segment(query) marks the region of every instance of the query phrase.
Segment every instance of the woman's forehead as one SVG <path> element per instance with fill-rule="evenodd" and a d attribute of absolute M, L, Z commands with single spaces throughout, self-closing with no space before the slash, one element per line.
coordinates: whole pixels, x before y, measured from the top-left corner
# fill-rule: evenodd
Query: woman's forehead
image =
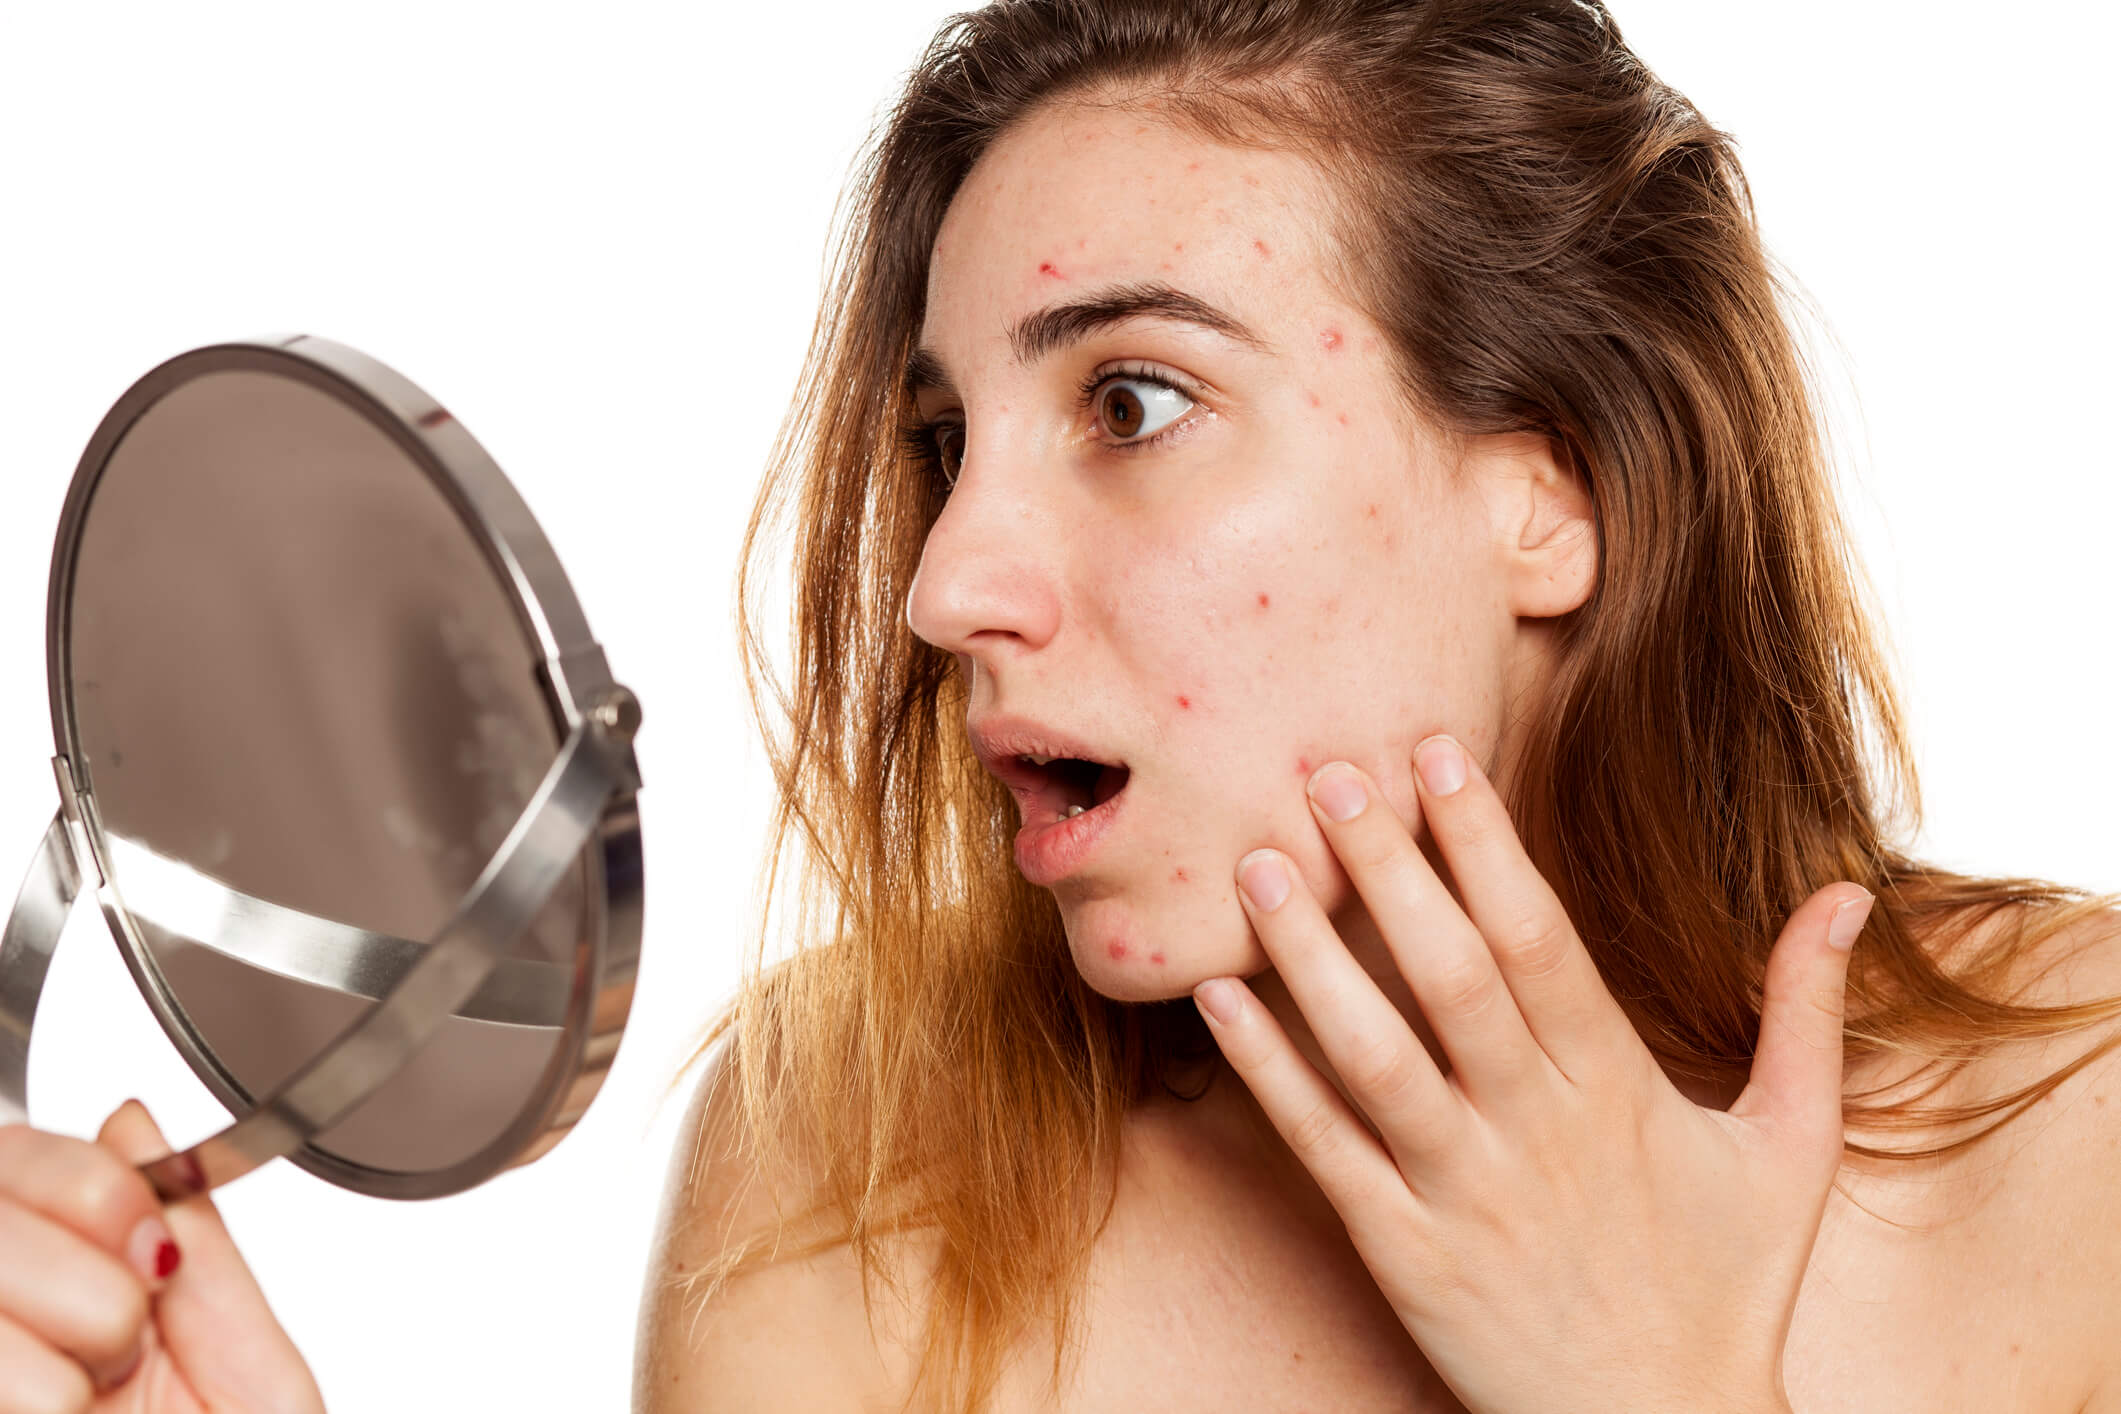
<path fill-rule="evenodd" d="M 1319 258 L 1328 241 L 1322 174 L 1310 160 L 1290 152 L 1226 146 L 1141 110 L 1062 105 L 1039 111 L 1000 136 L 970 172 L 946 214 L 931 255 L 924 341 L 931 344 L 972 332 L 994 335 L 1057 298 L 1130 285 L 1167 285 L 1236 312 L 1254 327 L 1285 322 L 1329 294 Z"/>

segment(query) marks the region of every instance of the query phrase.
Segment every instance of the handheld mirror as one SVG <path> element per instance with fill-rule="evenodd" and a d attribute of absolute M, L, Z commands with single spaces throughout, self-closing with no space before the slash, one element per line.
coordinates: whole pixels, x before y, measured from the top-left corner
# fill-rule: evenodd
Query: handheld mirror
<path fill-rule="evenodd" d="M 549 543 L 514 488 L 465 428 L 411 382 L 353 349 L 303 334 L 201 347 L 156 366 L 119 399 L 95 431 L 73 479 L 56 538 L 48 605 L 48 670 L 59 803 L 0 939 L 0 1122 L 26 1119 L 30 1031 L 48 963 L 77 892 L 92 887 L 130 971 L 166 1033 L 235 1123 L 191 1148 L 141 1166 L 165 1200 L 212 1189 L 280 1155 L 337 1185 L 373 1196 L 425 1199 L 466 1189 L 550 1149 L 586 1111 L 614 1057 L 630 1007 L 643 910 L 634 695 L 615 682 Z"/>

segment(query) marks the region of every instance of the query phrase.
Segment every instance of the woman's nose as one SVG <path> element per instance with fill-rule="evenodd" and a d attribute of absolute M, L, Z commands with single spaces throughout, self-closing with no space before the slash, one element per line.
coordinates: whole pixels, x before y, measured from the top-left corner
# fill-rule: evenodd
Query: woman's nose
<path fill-rule="evenodd" d="M 965 469 L 927 536 L 906 607 L 907 624 L 918 637 L 944 651 L 973 657 L 991 670 L 994 662 L 981 656 L 1005 645 L 1035 648 L 1050 640 L 1058 625 L 1060 601 L 1056 573 L 1063 547 L 1057 542 L 1062 531 L 1026 489 L 1026 477 L 1012 477 L 990 462 L 976 468 L 968 455 Z"/>

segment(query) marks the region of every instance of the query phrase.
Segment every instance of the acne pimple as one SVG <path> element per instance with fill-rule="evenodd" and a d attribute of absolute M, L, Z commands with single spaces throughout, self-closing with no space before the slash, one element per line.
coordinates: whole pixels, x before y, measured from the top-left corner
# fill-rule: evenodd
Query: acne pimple
<path fill-rule="evenodd" d="M 1314 392 L 1307 392 L 1308 401 L 1310 406 L 1314 408 L 1321 406 L 1321 400 L 1318 394 Z"/>
<path fill-rule="evenodd" d="M 1366 518 L 1373 519 L 1377 518 L 1379 511 L 1377 504 L 1371 503 L 1366 506 Z"/>
<path fill-rule="evenodd" d="M 1175 868 L 1171 876 L 1171 881 L 1179 883 L 1187 882 L 1189 877 L 1183 867 Z"/>
<path fill-rule="evenodd" d="M 1190 172 L 1199 170 L 1201 165 L 1199 161 L 1194 161 L 1187 164 L 1186 170 Z"/>
<path fill-rule="evenodd" d="M 1344 426 L 1348 425 L 1349 421 L 1349 417 L 1346 413 L 1342 413 L 1337 416 L 1337 421 L 1339 425 Z"/>
<path fill-rule="evenodd" d="M 1108 944 L 1108 955 L 1115 960 L 1124 960 L 1128 954 L 1128 947 L 1122 939 L 1114 938 Z"/>
<path fill-rule="evenodd" d="M 1266 592 L 1260 592 L 1257 597 L 1258 606 L 1263 609 L 1268 608 L 1270 604 L 1270 597 Z"/>
<path fill-rule="evenodd" d="M 1173 248 L 1174 252 L 1182 252 L 1184 248 L 1183 246 L 1183 242 L 1174 242 Z"/>
<path fill-rule="evenodd" d="M 1328 352 L 1338 352 L 1343 344 L 1343 335 L 1336 329 L 1329 328 L 1321 331 L 1319 338 L 1321 347 Z"/>
<path fill-rule="evenodd" d="M 1087 244 L 1087 237 L 1078 239 L 1078 249 L 1081 250 L 1086 248 Z"/>
<path fill-rule="evenodd" d="M 1255 249 L 1263 260 L 1271 259 L 1271 251 L 1269 247 L 1263 240 L 1255 239 L 1253 243 Z"/>
<path fill-rule="evenodd" d="M 1159 966 L 1165 964 L 1165 956 L 1161 951 L 1152 953 L 1150 959 L 1152 963 Z"/>
<path fill-rule="evenodd" d="M 1189 696 L 1179 695 L 1176 699 L 1177 703 L 1181 710 L 1190 710 L 1191 705 Z"/>
<path fill-rule="evenodd" d="M 1042 262 L 1039 267 L 1039 273 L 1052 278 L 1063 280 L 1068 278 L 1050 262 Z"/>
<path fill-rule="evenodd" d="M 1299 757 L 1296 764 L 1296 774 L 1300 777 L 1307 779 L 1312 773 L 1312 767 L 1307 757 Z"/>

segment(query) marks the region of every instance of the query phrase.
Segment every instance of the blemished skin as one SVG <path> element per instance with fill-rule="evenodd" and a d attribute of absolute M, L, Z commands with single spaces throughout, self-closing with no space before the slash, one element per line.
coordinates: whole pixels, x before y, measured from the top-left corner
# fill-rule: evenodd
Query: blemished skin
<path fill-rule="evenodd" d="M 929 536 L 906 610 L 914 632 L 960 659 L 974 731 L 1000 715 L 1029 720 L 1132 772 L 1103 836 L 1069 868 L 1018 854 L 1058 898 L 1075 964 L 1094 988 L 1122 1001 L 1195 993 L 1223 1055 L 1329 1201 L 1394 1314 L 1467 1408 L 1526 1414 L 1577 1408 L 1587 1388 L 1623 1408 L 1680 1408 L 1710 1389 L 1733 1411 L 1785 1411 L 1783 1348 L 1842 1150 L 1842 1001 L 1849 947 L 1871 902 L 1860 886 L 1829 880 L 1793 913 L 1771 953 L 1753 1074 L 1734 1104 L 1703 1107 L 1661 1073 L 1517 839 L 1498 786 L 1539 703 L 1546 624 L 1589 598 L 1597 567 L 1587 499 L 1540 438 L 1495 438 L 1454 450 L 1404 410 L 1379 333 L 1331 284 L 1321 215 L 1333 207 L 1304 158 L 1221 146 L 1125 108 L 1056 105 L 999 140 L 969 176 L 937 235 L 921 341 L 921 413 L 957 480 Z M 1035 340 L 1020 331 L 1044 309 L 1163 286 L 1187 316 L 1068 325 L 1088 337 Z"/>
<path fill-rule="evenodd" d="M 1440 1058 L 1417 1007 L 1312 815 L 1303 788 L 1316 767 L 1340 758 L 1366 769 L 1434 857 L 1415 808 L 1411 751 L 1430 732 L 1450 730 L 1505 784 L 1514 723 L 1534 713 L 1549 620 L 1588 599 L 1597 572 L 1588 498 L 1540 439 L 1498 439 L 1471 448 L 1455 473 L 1449 448 L 1405 410 L 1382 334 L 1329 276 L 1320 174 L 1303 156 L 1207 143 L 1142 113 L 1065 107 L 1022 122 L 983 156 L 952 203 L 934 248 L 920 345 L 937 355 L 954 388 L 921 391 L 923 418 L 964 424 L 961 476 L 929 535 L 907 611 L 914 632 L 956 656 L 971 685 L 971 717 L 1006 711 L 1056 726 L 1130 767 L 1125 813 L 1081 867 L 1053 887 L 1080 974 L 1102 994 L 1125 1001 L 1178 997 L 1215 975 L 1246 976 L 1307 1055 L 1318 1054 L 1236 899 L 1235 863 L 1256 846 L 1289 854 L 1358 959 Z M 1042 307 L 1148 282 L 1167 283 L 1235 317 L 1268 345 L 1260 350 L 1176 319 L 1140 317 L 1020 366 L 1007 328 Z M 1079 383 L 1103 368 L 1168 377 L 1185 396 L 1125 383 L 1150 409 L 1131 450 L 1080 398 Z"/>

